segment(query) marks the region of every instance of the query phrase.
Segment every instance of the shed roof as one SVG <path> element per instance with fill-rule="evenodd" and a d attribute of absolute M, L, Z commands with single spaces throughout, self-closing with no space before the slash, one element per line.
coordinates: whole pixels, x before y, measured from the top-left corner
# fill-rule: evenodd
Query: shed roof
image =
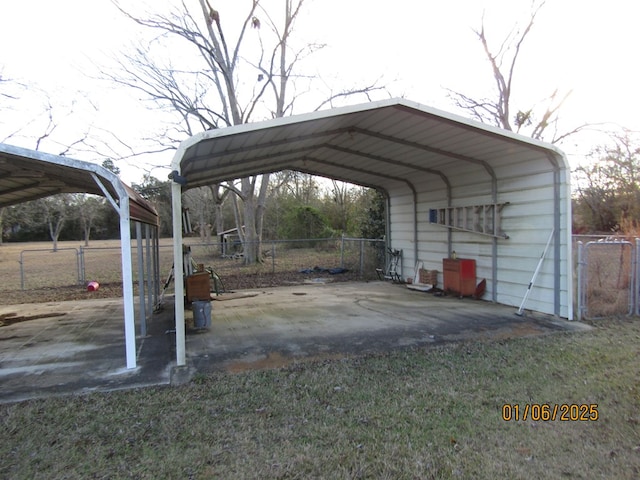
<path fill-rule="evenodd" d="M 494 183 L 501 166 L 547 158 L 549 168 L 568 168 L 564 155 L 552 145 L 403 99 L 380 101 L 203 132 L 184 141 L 174 157 L 173 169 L 178 171 L 187 183 L 183 188 L 192 188 L 256 174 L 290 169 L 385 190 L 392 183 L 410 184 L 418 171 L 432 174 L 449 188 L 455 184 L 456 170 L 462 163 L 478 165 Z"/>
<path fill-rule="evenodd" d="M 133 190 L 118 179 L 116 175 L 99 165 L 0 143 L 0 207 L 12 205 L 64 193 L 87 193 L 105 196 L 104 192 L 94 177 L 95 175 L 113 198 L 120 198 L 113 182 L 121 182 L 129 198 L 131 220 L 158 226 L 158 215 L 154 207 Z"/>

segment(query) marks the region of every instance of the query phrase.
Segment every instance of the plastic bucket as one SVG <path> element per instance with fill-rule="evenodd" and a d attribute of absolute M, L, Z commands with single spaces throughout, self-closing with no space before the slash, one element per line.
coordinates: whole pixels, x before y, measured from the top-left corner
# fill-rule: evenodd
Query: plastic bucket
<path fill-rule="evenodd" d="M 192 304 L 193 315 L 194 323 L 194 327 L 198 329 L 205 328 L 210 328 L 211 324 L 211 301 L 193 301 Z"/>

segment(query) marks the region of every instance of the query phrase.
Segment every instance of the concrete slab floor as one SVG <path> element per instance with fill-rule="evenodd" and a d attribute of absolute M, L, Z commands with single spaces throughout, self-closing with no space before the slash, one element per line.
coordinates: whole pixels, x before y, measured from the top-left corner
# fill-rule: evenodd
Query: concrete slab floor
<path fill-rule="evenodd" d="M 296 361 L 376 352 L 411 346 L 425 346 L 441 342 L 540 335 L 560 331 L 589 329 L 579 322 L 569 322 L 545 316 L 526 315 L 522 317 L 515 315 L 516 308 L 466 298 L 444 297 L 408 289 L 404 286 L 385 282 L 351 282 L 347 283 L 324 284 L 320 283 L 241 293 L 237 298 L 222 295 L 223 301 L 212 301 L 212 326 L 207 330 L 187 336 L 188 362 L 201 372 L 217 370 L 239 371 L 247 369 L 277 367 Z"/>
<path fill-rule="evenodd" d="M 170 363 L 168 336 L 164 334 L 167 328 L 173 328 L 173 313 L 163 312 L 147 321 L 148 335 L 144 338 L 138 336 L 136 340 L 137 356 L 137 369 L 126 369 L 123 305 L 122 298 L 0 306 L 0 389 L 0 403 L 53 395 L 139 387 L 169 383 Z M 137 321 L 135 330 L 139 331 L 139 325 Z"/>
<path fill-rule="evenodd" d="M 187 367 L 175 369 L 175 336 L 167 331 L 174 329 L 173 298 L 167 298 L 164 309 L 147 321 L 148 336 L 137 339 L 138 368 L 126 370 L 122 300 L 118 299 L 5 306 L 0 309 L 0 370 L 0 403 L 50 395 L 92 392 L 155 385 L 167 385 L 172 381 L 187 381 L 193 373 L 224 370 L 234 372 L 256 368 L 280 367 L 292 362 L 376 352 L 412 346 L 426 346 L 440 342 L 541 335 L 559 331 L 589 329 L 585 324 L 564 321 L 545 316 L 515 316 L 516 308 L 465 298 L 439 297 L 386 282 L 317 283 L 224 294 L 211 303 L 211 326 L 206 329 L 193 329 L 192 311 L 187 307 Z"/>

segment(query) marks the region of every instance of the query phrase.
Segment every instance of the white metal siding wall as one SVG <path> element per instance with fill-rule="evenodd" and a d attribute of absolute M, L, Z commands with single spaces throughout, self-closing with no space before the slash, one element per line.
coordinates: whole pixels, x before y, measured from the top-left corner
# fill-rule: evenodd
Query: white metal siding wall
<path fill-rule="evenodd" d="M 413 269 L 415 262 L 413 251 L 414 251 L 414 202 L 413 195 L 408 186 L 389 191 L 390 201 L 390 223 L 391 231 L 389 232 L 390 242 L 390 247 L 396 249 L 401 249 L 403 253 L 400 275 L 404 278 L 412 275 Z"/>
<path fill-rule="evenodd" d="M 502 211 L 502 228 L 511 238 L 497 240 L 497 286 L 496 299 L 499 303 L 516 306 L 520 304 L 554 225 L 554 174 L 550 163 L 543 158 L 536 162 L 505 166 L 497 170 L 497 203 L 510 202 Z M 448 255 L 448 228 L 429 223 L 429 209 L 447 207 L 447 192 L 443 182 L 433 175 L 418 174 L 413 182 L 417 189 L 418 247 L 418 260 L 424 262 L 424 268 L 439 270 L 438 281 L 442 286 L 442 259 Z M 391 247 L 403 250 L 402 277 L 414 276 L 414 216 L 413 195 L 409 188 L 390 190 Z M 452 248 L 460 258 L 472 258 L 476 260 L 478 281 L 487 279 L 486 299 L 493 299 L 493 238 L 472 233 L 451 230 Z M 465 165 L 455 173 L 447 172 L 452 182 L 451 206 L 466 206 L 493 202 L 490 177 L 482 167 Z M 550 246 L 525 308 L 554 315 L 554 278 L 553 248 Z M 566 241 L 569 236 L 570 221 L 566 221 L 569 208 L 568 187 L 562 185 L 560 211 L 562 216 L 561 247 L 561 316 L 568 317 L 568 305 L 572 300 L 568 284 L 568 267 Z M 566 171 L 560 179 L 566 182 Z M 530 164 L 536 163 L 537 169 Z"/>

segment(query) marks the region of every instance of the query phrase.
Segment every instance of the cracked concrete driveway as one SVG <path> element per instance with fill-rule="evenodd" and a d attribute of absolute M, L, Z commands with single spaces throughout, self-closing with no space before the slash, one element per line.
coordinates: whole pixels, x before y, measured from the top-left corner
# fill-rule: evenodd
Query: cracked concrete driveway
<path fill-rule="evenodd" d="M 410 290 L 404 286 L 382 282 L 360 282 L 332 283 L 313 282 L 309 284 L 224 294 L 212 302 L 210 329 L 193 330 L 191 311 L 187 308 L 187 373 L 225 370 L 234 372 L 255 368 L 279 367 L 289 363 L 321 358 L 334 358 L 451 341 L 470 341 L 549 334 L 553 332 L 589 328 L 582 324 L 539 315 L 516 316 L 514 308 L 477 300 L 446 297 Z M 168 297 L 164 310 L 147 321 L 148 336 L 137 339 L 138 368 L 126 370 L 122 300 L 114 299 L 1 306 L 0 311 L 0 387 L 0 401 L 4 402 L 57 394 L 82 393 L 171 383 L 175 363 L 173 299 Z"/>

